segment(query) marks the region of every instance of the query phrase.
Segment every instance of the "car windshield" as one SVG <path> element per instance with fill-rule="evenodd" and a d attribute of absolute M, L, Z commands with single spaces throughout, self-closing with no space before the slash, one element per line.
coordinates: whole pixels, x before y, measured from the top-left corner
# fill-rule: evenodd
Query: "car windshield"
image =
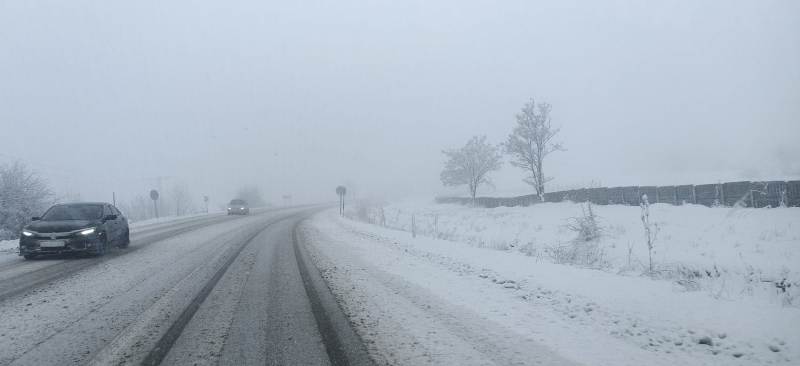
<path fill-rule="evenodd" d="M 245 203 L 245 201 L 241 200 L 232 200 L 230 203 L 230 205 L 244 205 Z"/>
<path fill-rule="evenodd" d="M 42 218 L 43 221 L 55 221 L 78 220 L 96 220 L 102 218 L 103 209 L 102 205 L 91 204 L 93 205 L 62 205 L 54 206 L 46 212 Z"/>

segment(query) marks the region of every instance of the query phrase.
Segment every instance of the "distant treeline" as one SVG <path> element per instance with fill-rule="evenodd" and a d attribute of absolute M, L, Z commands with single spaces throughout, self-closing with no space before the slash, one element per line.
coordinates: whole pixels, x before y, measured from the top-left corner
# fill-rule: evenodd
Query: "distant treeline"
<path fill-rule="evenodd" d="M 760 182 L 741 181 L 715 184 L 664 186 L 638 186 L 589 188 L 545 193 L 543 201 L 550 202 L 572 201 L 577 202 L 590 202 L 600 205 L 614 204 L 631 205 L 639 205 L 643 196 L 647 195 L 649 203 L 667 203 L 675 205 L 688 204 L 698 204 L 709 206 L 775 207 L 784 206 L 800 207 L 800 181 L 772 181 Z M 489 208 L 502 207 L 527 206 L 542 202 L 536 194 L 515 197 L 476 197 L 474 203 L 478 206 Z M 439 197 L 435 200 L 439 203 L 452 203 L 469 204 L 473 202 L 471 198 L 455 197 Z"/>

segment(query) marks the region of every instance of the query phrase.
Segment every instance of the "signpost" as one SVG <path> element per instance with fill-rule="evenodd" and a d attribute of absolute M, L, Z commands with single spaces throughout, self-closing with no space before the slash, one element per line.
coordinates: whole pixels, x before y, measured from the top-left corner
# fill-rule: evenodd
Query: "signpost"
<path fill-rule="evenodd" d="M 158 219 L 159 218 L 157 201 L 159 197 L 159 193 L 157 190 L 153 189 L 150 192 L 150 197 L 153 201 L 154 206 L 154 210 L 156 219 Z"/>
<path fill-rule="evenodd" d="M 339 186 L 336 188 L 336 192 L 340 199 L 340 203 L 339 207 L 340 215 L 344 215 L 344 197 L 346 194 L 346 188 L 343 186 Z"/>

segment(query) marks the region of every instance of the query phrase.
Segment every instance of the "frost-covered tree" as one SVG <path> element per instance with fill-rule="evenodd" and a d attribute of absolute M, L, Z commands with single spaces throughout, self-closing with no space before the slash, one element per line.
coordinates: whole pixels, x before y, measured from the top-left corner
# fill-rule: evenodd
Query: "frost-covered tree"
<path fill-rule="evenodd" d="M 127 203 L 120 203 L 118 207 L 128 219 L 134 222 L 149 219 L 155 217 L 153 203 L 151 199 L 142 195 L 138 195 Z"/>
<path fill-rule="evenodd" d="M 16 238 L 24 225 L 28 223 L 31 217 L 41 215 L 48 206 L 53 203 L 51 190 L 43 179 L 20 162 L 8 165 L 0 165 L 0 240 Z"/>
<path fill-rule="evenodd" d="M 543 168 L 545 158 L 553 152 L 564 150 L 561 144 L 552 141 L 561 129 L 551 127 L 551 105 L 547 103 L 536 103 L 533 98 L 525 104 L 520 113 L 516 115 L 517 124 L 505 143 L 505 152 L 512 156 L 511 164 L 526 171 L 528 176 L 523 180 L 534 187 L 537 194 L 542 201 L 545 193 L 545 183 L 553 179 L 545 176 Z"/>
<path fill-rule="evenodd" d="M 447 186 L 453 186 L 468 185 L 469 193 L 474 203 L 478 187 L 483 184 L 491 184 L 488 174 L 493 171 L 497 170 L 502 166 L 501 155 L 497 147 L 486 142 L 486 136 L 474 136 L 462 148 L 444 150 L 443 153 L 448 159 L 440 176 L 442 183 Z"/>
<path fill-rule="evenodd" d="M 188 188 L 185 184 L 178 184 L 173 187 L 171 194 L 172 204 L 173 202 L 176 216 L 181 216 L 192 211 L 194 207 L 194 203 L 192 199 L 192 196 Z"/>
<path fill-rule="evenodd" d="M 242 199 L 246 201 L 252 207 L 263 207 L 267 205 L 258 187 L 253 185 L 249 185 L 243 187 L 238 190 L 235 198 Z"/>

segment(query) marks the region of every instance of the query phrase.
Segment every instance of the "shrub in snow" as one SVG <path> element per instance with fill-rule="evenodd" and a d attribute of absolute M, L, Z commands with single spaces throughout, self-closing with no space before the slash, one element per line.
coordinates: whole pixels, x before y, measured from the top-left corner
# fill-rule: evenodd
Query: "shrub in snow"
<path fill-rule="evenodd" d="M 35 173 L 29 170 L 24 164 L 18 162 L 13 164 L 0 166 L 0 240 L 17 238 L 23 226 L 27 224 L 32 216 L 40 215 L 49 205 L 52 194 L 46 183 Z"/>
<path fill-rule="evenodd" d="M 344 216 L 353 220 L 360 221 L 365 223 L 376 224 L 383 226 L 386 226 L 386 218 L 384 210 L 385 203 L 381 201 L 366 199 L 355 201 L 355 202 L 347 208 L 344 213 Z"/>
<path fill-rule="evenodd" d="M 641 219 L 643 223 L 648 251 L 649 267 L 649 272 L 653 274 L 653 263 L 652 256 L 655 242 L 658 232 L 658 225 L 650 222 L 650 206 L 647 195 L 645 193 L 642 197 L 640 205 L 641 207 Z"/>
<path fill-rule="evenodd" d="M 602 230 L 598 223 L 598 219 L 593 210 L 591 202 L 581 206 L 583 216 L 570 218 L 568 219 L 567 228 L 577 234 L 576 241 L 585 242 L 600 240 Z"/>
<path fill-rule="evenodd" d="M 594 267 L 602 267 L 603 262 L 603 252 L 597 242 L 571 242 L 566 244 L 550 246 L 545 248 L 545 253 L 554 263 L 561 264 L 567 264 Z"/>
<path fill-rule="evenodd" d="M 598 243 L 602 233 L 602 230 L 598 223 L 598 218 L 595 214 L 591 204 L 588 203 L 582 207 L 582 215 L 578 217 L 569 218 L 566 228 L 576 234 L 576 238 L 567 244 L 552 246 L 545 249 L 546 253 L 555 263 L 564 264 L 569 264 L 593 267 L 602 267 L 606 265 L 604 258 L 604 252 Z"/>

